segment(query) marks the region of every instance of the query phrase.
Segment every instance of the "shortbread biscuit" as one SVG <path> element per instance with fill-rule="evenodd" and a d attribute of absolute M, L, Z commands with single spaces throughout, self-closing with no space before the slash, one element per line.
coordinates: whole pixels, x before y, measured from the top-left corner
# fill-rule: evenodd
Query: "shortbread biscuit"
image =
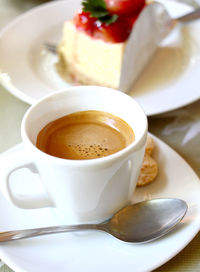
<path fill-rule="evenodd" d="M 154 142 L 153 138 L 149 135 L 148 134 L 147 138 L 145 150 L 145 153 L 151 156 L 153 152 L 154 148 Z"/>
<path fill-rule="evenodd" d="M 156 177 L 158 173 L 158 166 L 155 160 L 150 156 L 146 153 L 145 152 L 143 163 L 141 168 L 139 177 L 137 183 L 137 187 L 140 187 L 148 184 L 152 182 Z"/>

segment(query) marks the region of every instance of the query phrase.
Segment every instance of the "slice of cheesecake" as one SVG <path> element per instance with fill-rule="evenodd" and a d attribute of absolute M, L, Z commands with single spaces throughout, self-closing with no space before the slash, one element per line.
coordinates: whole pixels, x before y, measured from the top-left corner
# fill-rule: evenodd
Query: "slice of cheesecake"
<path fill-rule="evenodd" d="M 86 0 L 82 2 L 83 8 L 76 13 L 73 20 L 64 22 L 62 39 L 58 47 L 59 62 L 57 66 L 59 72 L 68 82 L 72 82 L 76 84 L 93 85 L 99 85 L 118 89 L 120 80 L 121 69 L 126 42 L 131 31 L 134 23 L 145 4 L 145 0 L 111 0 Z"/>
<path fill-rule="evenodd" d="M 60 61 L 59 65 L 62 76 L 66 77 L 67 81 L 68 81 L 85 85 L 98 85 L 115 88 L 117 89 L 119 85 L 120 75 L 123 56 L 124 51 L 126 42 L 115 43 L 107 42 L 101 39 L 94 38 L 82 31 L 77 28 L 73 21 L 65 22 L 63 32 L 63 37 L 61 42 L 58 48 L 58 52 Z"/>
<path fill-rule="evenodd" d="M 168 31 L 168 14 L 166 14 L 164 7 L 157 3 L 146 6 L 145 0 L 104 0 L 98 0 L 97 2 L 112 4 L 111 10 L 107 11 L 106 6 L 104 7 L 107 13 L 98 17 L 94 17 L 93 10 L 96 7 L 92 7 L 92 12 L 88 11 L 91 9 L 90 3 L 95 3 L 95 0 L 86 0 L 82 3 L 90 4 L 86 8 L 77 12 L 72 20 L 64 22 L 63 36 L 58 48 L 59 62 L 57 66 L 59 73 L 65 80 L 74 84 L 91 85 L 97 85 L 119 89 L 126 92 L 136 79 L 155 52 L 159 41 L 163 37 L 163 33 Z M 137 4 L 131 11 L 130 6 Z M 118 3 L 117 10 L 113 3 Z M 113 10 L 118 14 L 113 14 Z M 123 10 L 124 2 L 126 5 Z M 165 31 L 163 31 L 163 24 L 164 26 Z M 118 4 L 123 3 L 123 5 Z"/>

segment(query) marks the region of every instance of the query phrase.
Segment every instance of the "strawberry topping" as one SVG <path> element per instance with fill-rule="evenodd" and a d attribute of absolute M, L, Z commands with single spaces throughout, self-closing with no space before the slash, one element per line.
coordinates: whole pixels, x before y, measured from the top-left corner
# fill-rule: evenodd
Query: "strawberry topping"
<path fill-rule="evenodd" d="M 112 42 L 117 43 L 126 41 L 128 37 L 131 32 L 133 23 L 136 19 L 137 18 L 132 18 L 132 20 L 127 20 L 129 19 L 119 17 L 114 23 L 107 25 L 109 24 L 103 23 L 96 23 L 97 27 L 94 32 L 93 35 L 94 38 L 101 39 L 107 42 Z"/>
<path fill-rule="evenodd" d="M 78 29 L 83 31 L 92 37 L 96 39 L 101 39 L 107 42 L 117 43 L 126 41 L 139 14 L 143 8 L 145 4 L 145 0 L 100 0 L 104 2 L 102 2 L 101 12 L 99 13 L 99 7 L 95 6 L 95 0 L 88 0 L 84 2 L 86 6 L 81 10 L 76 13 L 74 19 L 75 24 Z M 100 14 L 99 17 L 94 14 Z"/>
<path fill-rule="evenodd" d="M 132 16 L 139 15 L 137 14 L 141 11 L 145 4 L 145 0 L 105 0 L 107 10 L 112 14 L 116 14 L 122 16 Z"/>

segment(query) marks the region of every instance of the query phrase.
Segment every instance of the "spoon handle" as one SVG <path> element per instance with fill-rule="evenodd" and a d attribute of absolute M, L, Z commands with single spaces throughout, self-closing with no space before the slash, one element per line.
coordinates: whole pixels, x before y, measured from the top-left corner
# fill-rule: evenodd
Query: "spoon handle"
<path fill-rule="evenodd" d="M 34 237 L 44 235 L 60 233 L 76 231 L 81 230 L 86 230 L 99 229 L 98 225 L 94 224 L 82 224 L 80 225 L 73 225 L 45 227 L 41 228 L 29 229 L 12 231 L 4 232 L 0 232 L 0 243 L 3 242 L 5 242 L 17 240 Z"/>
<path fill-rule="evenodd" d="M 198 8 L 193 11 L 177 18 L 174 20 L 181 22 L 189 22 L 194 20 L 200 18 L 200 8 Z"/>

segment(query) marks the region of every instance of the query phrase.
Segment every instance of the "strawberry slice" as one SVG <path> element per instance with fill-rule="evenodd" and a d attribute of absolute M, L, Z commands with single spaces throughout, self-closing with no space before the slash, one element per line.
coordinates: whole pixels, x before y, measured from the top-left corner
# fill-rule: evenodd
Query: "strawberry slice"
<path fill-rule="evenodd" d="M 84 31 L 88 34 L 92 36 L 95 29 L 96 28 L 95 23 L 97 19 L 92 17 L 91 16 L 89 12 L 85 12 L 81 10 L 80 10 L 75 14 L 74 18 L 74 21 L 77 28 Z"/>
<path fill-rule="evenodd" d="M 119 17 L 115 22 L 111 24 L 101 23 L 98 21 L 96 21 L 96 29 L 94 30 L 93 37 L 99 39 L 101 39 L 107 42 L 110 42 L 117 43 L 126 41 L 132 29 L 133 24 L 136 20 L 137 16 L 136 17 L 126 18 Z"/>
<path fill-rule="evenodd" d="M 115 14 L 123 16 L 133 16 L 138 15 L 145 5 L 145 0 L 105 0 L 107 10 L 112 14 Z"/>

